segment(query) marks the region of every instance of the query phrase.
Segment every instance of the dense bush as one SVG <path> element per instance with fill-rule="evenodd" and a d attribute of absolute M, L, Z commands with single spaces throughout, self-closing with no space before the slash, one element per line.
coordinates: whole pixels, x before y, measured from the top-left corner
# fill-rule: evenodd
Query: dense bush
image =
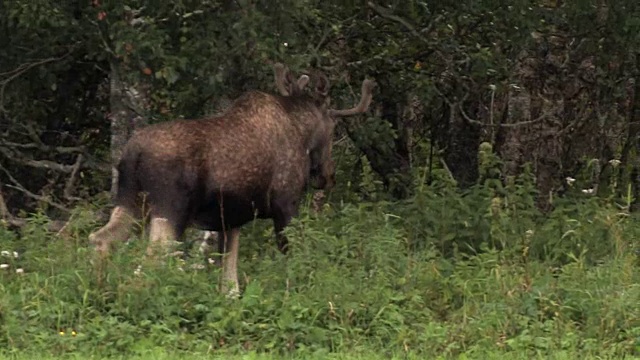
<path fill-rule="evenodd" d="M 612 199 L 606 201 L 578 192 L 575 196 L 559 199 L 552 213 L 544 216 L 535 209 L 532 179 L 526 174 L 504 186 L 488 177 L 484 182 L 464 192 L 458 191 L 443 173 L 405 202 L 340 202 L 343 193 L 338 192 L 318 216 L 305 209 L 287 230 L 292 246 L 286 258 L 274 249 L 269 222 L 258 221 L 246 227 L 242 235 L 241 260 L 242 298 L 233 302 L 217 292 L 218 269 L 196 270 L 189 266 L 204 261 L 194 252 L 188 260 L 171 259 L 164 266 L 145 261 L 143 240 L 121 245 L 111 259 L 101 264 L 85 243 L 88 232 L 96 226 L 89 206 L 77 208 L 67 238 L 56 238 L 44 232 L 43 220 L 35 215 L 20 237 L 4 229 L 0 234 L 4 268 L 0 273 L 0 348 L 6 353 L 133 355 L 164 347 L 167 351 L 232 354 L 251 351 L 306 356 L 369 351 L 384 357 L 404 353 L 423 358 L 463 356 L 477 358 L 500 356 L 574 358 L 640 356 L 640 283 L 637 234 L 640 230 L 636 217 Z"/>

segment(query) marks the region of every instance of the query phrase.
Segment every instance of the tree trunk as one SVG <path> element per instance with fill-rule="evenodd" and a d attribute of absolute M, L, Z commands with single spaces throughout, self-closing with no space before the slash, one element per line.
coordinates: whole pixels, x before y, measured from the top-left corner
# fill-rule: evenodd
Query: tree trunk
<path fill-rule="evenodd" d="M 117 165 L 121 157 L 124 146 L 135 129 L 146 124 L 147 120 L 133 109 L 140 109 L 143 102 L 143 95 L 138 89 L 130 84 L 126 84 L 121 75 L 123 70 L 114 59 L 111 63 L 110 76 L 110 111 L 111 143 L 110 142 L 111 153 L 112 177 L 111 194 L 113 198 L 117 192 L 118 176 Z"/>
<path fill-rule="evenodd" d="M 462 189 L 474 184 L 477 180 L 479 175 L 478 168 L 478 149 L 480 142 L 480 129 L 472 124 L 462 119 L 462 115 L 454 109 L 450 109 L 447 137 L 444 159 L 452 175 Z"/>
<path fill-rule="evenodd" d="M 504 141 L 500 148 L 501 157 L 504 162 L 504 175 L 507 177 L 517 176 L 520 172 L 520 167 L 523 163 L 523 153 L 522 134 L 521 127 L 501 128 L 504 135 Z M 509 92 L 509 97 L 507 107 L 507 114 L 506 119 L 509 124 L 519 123 L 531 120 L 531 95 L 529 91 L 525 90 L 518 91 L 512 88 Z"/>
<path fill-rule="evenodd" d="M 633 196 L 634 200 L 632 206 L 634 210 L 638 209 L 640 202 L 640 112 L 640 82 L 638 78 L 640 74 L 640 53 L 635 55 L 636 59 L 636 69 L 633 81 L 633 89 L 630 108 L 627 114 L 627 138 L 621 154 L 621 163 L 630 165 L 631 171 L 630 178 Z M 632 156 L 632 149 L 636 155 Z"/>

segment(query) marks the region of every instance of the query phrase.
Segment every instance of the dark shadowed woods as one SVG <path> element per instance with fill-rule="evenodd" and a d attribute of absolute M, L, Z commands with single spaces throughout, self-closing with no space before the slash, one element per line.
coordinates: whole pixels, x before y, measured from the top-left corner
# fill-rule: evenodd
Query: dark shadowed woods
<path fill-rule="evenodd" d="M 385 199 L 404 199 L 414 191 L 416 174 L 427 168 L 423 181 L 429 184 L 436 168 L 444 169 L 462 190 L 479 181 L 478 146 L 487 142 L 502 161 L 501 181 L 517 175 L 530 163 L 539 193 L 538 206 L 545 211 L 553 207 L 548 198 L 568 191 L 567 178 L 579 179 L 580 186 L 600 194 L 598 185 L 613 176 L 638 192 L 638 58 L 638 5 L 635 1 L 589 2 L 522 1 L 507 5 L 499 1 L 422 3 L 417 1 L 349 3 L 302 1 L 265 2 L 257 1 L 159 2 L 152 7 L 95 0 L 75 3 L 13 1 L 0 4 L 2 36 L 0 49 L 0 172 L 2 217 L 17 223 L 22 212 L 42 211 L 54 219 L 64 219 L 74 205 L 110 190 L 117 175 L 113 165 L 133 129 L 151 123 L 218 113 L 247 89 L 275 90 L 269 79 L 271 63 L 282 61 L 297 69 L 317 67 L 329 75 L 342 104 L 357 98 L 357 80 L 370 75 L 379 83 L 374 112 L 337 124 L 336 149 L 354 159 L 356 166 L 347 166 L 340 182 L 358 184 L 368 168 Z M 621 171 L 610 171 L 621 161 Z"/>
<path fill-rule="evenodd" d="M 502 180 L 518 175 L 526 162 L 533 166 L 541 210 L 550 208 L 549 196 L 567 191 L 566 179 L 581 176 L 582 187 L 597 189 L 617 161 L 623 161 L 619 180 L 637 189 L 638 103 L 637 91 L 638 5 L 632 1 L 609 4 L 596 1 L 573 4 L 547 1 L 524 1 L 504 6 L 500 1 L 423 3 L 415 2 L 346 4 L 308 1 L 260 2 L 160 2 L 152 7 L 116 4 L 108 1 L 70 3 L 14 1 L 2 3 L 0 22 L 4 34 L 0 54 L 0 154 L 3 218 L 17 217 L 20 211 L 42 211 L 62 220 L 74 204 L 111 189 L 112 166 L 133 129 L 144 124 L 222 112 L 228 102 L 247 89 L 275 90 L 269 80 L 269 65 L 280 60 L 297 69 L 316 67 L 328 73 L 345 103 L 357 97 L 357 80 L 368 74 L 380 84 L 373 113 L 339 124 L 336 146 L 358 159 L 340 181 L 357 183 L 364 167 L 370 167 L 387 198 L 401 199 L 411 195 L 415 170 L 428 166 L 427 184 L 435 168 L 444 168 L 462 189 L 479 180 L 478 153 L 481 142 L 490 144 L 503 163 Z"/>
<path fill-rule="evenodd" d="M 399 1 L 231 0 L 82 1 L 0 0 L 0 354 L 36 359 L 44 356 L 176 358 L 182 355 L 236 355 L 257 352 L 267 357 L 298 353 L 305 358 L 492 358 L 617 359 L 640 355 L 639 260 L 640 134 L 640 1 L 486 0 Z M 364 78 L 376 81 L 370 106 L 364 113 L 336 119 L 331 149 L 336 185 L 329 191 L 303 194 L 298 212 L 284 231 L 289 253 L 280 254 L 273 224 L 254 221 L 244 225 L 233 276 L 242 296 L 232 302 L 217 290 L 221 269 L 204 266 L 202 256 L 185 256 L 156 267 L 146 260 L 144 240 L 119 245 L 107 262 L 97 262 L 88 236 L 107 224 L 119 175 L 116 165 L 134 131 L 148 125 L 224 114 L 249 89 L 275 94 L 283 91 L 273 79 L 277 62 L 297 73 L 321 71 L 331 84 L 329 109 L 347 109 L 358 103 Z M 248 153 L 264 156 L 266 146 L 220 132 L 211 139 L 240 139 Z M 139 179 L 156 180 L 153 173 L 133 172 Z M 139 221 L 136 231 L 150 224 Z"/>

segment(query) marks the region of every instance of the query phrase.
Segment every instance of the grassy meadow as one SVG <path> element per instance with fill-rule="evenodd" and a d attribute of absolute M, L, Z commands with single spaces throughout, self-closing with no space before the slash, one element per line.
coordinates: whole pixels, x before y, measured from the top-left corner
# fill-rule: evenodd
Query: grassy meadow
<path fill-rule="evenodd" d="M 270 222 L 257 221 L 246 226 L 241 237 L 240 270 L 242 297 L 234 301 L 217 292 L 220 271 L 214 267 L 203 270 L 192 267 L 203 263 L 194 246 L 186 259 L 170 259 L 163 266 L 144 260 L 145 239 L 124 244 L 105 262 L 98 261 L 87 244 L 87 235 L 98 226 L 94 214 L 97 205 L 77 206 L 65 237 L 57 237 L 44 231 L 44 218 L 34 213 L 20 235 L 0 227 L 1 268 L 0 273 L 0 358 L 13 359 L 203 359 L 208 358 L 245 359 L 640 359 L 640 228 L 637 214 L 628 212 L 628 199 L 583 193 L 579 188 L 554 201 L 554 210 L 544 216 L 536 208 L 534 186 L 526 174 L 504 186 L 488 179 L 463 193 L 443 177 L 428 187 L 418 186 L 416 195 L 402 202 L 390 202 L 381 197 L 358 198 L 346 190 L 332 197 L 319 214 L 310 213 L 308 203 L 287 231 L 291 245 L 287 257 L 277 252 Z M 191 230 L 190 239 L 199 235 Z"/>

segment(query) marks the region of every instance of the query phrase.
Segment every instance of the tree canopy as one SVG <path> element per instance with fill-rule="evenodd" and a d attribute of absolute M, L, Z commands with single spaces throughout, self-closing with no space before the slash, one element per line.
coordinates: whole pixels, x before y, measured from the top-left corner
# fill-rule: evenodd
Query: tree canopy
<path fill-rule="evenodd" d="M 360 78 L 372 77 L 380 84 L 371 116 L 340 122 L 336 141 L 341 157 L 354 159 L 359 166 L 345 166 L 343 183 L 357 183 L 370 171 L 384 196 L 397 199 L 410 195 L 416 182 L 416 173 L 428 172 L 421 181 L 429 183 L 436 169 L 442 169 L 463 189 L 481 179 L 480 144 L 487 143 L 501 159 L 503 180 L 520 173 L 526 163 L 532 164 L 543 208 L 548 194 L 567 191 L 566 177 L 578 177 L 594 187 L 611 166 L 611 160 L 623 161 L 625 170 L 615 175 L 637 188 L 640 102 L 637 95 L 640 43 L 640 5 L 635 1 L 484 0 L 480 1 L 277 1 L 115 1 L 99 0 L 72 2 L 13 0 L 0 4 L 0 98 L 0 180 L 6 211 L 43 209 L 65 213 L 73 203 L 107 190 L 115 126 L 112 120 L 119 110 L 128 112 L 121 126 L 129 129 L 149 123 L 204 116 L 223 111 L 227 103 L 248 89 L 273 90 L 271 65 L 279 60 L 294 69 L 319 68 L 329 75 L 336 98 L 352 103 Z M 117 99 L 114 87 L 129 95 Z"/>

